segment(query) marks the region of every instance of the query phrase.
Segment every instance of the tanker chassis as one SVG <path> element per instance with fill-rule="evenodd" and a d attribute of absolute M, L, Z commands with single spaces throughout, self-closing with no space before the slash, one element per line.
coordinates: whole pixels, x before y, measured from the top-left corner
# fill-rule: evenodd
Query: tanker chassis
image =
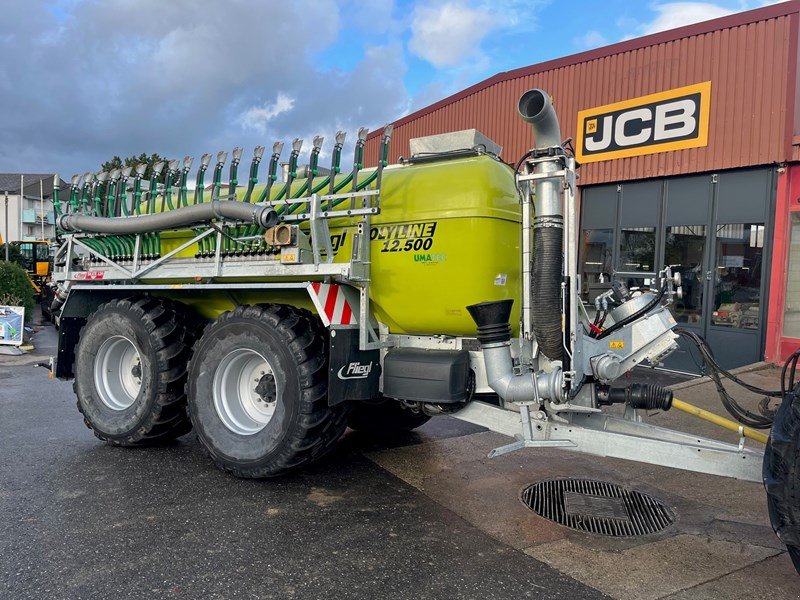
<path fill-rule="evenodd" d="M 172 440 L 192 430 L 218 467 L 242 478 L 275 477 L 303 467 L 329 453 L 347 427 L 381 433 L 411 430 L 444 413 L 516 438 L 514 442 L 491 451 L 491 457 L 526 448 L 552 448 L 631 460 L 765 483 L 772 522 L 798 567 L 800 556 L 798 481 L 800 401 L 793 377 L 798 354 L 787 365 L 789 377 L 778 414 L 747 412 L 726 395 L 722 401 L 740 423 L 725 422 L 741 434 L 737 445 L 646 424 L 643 412 L 688 407 L 656 385 L 614 385 L 637 364 L 656 364 L 675 349 L 679 331 L 667 305 L 680 293 L 680 279 L 665 268 L 653 290 L 634 293 L 617 283 L 596 299 L 594 319 L 579 298 L 576 162 L 566 148 L 549 95 L 532 89 L 519 99 L 519 115 L 532 126 L 536 145 L 511 168 L 499 159 L 488 140 L 419 153 L 397 165 L 387 164 L 391 127 L 384 129 L 377 168 L 363 169 L 366 129 L 359 130 L 352 171 L 343 173 L 339 165 L 346 136 L 337 132 L 329 174 L 321 175 L 318 165 L 323 139 L 315 137 L 303 178 L 297 165 L 303 141 L 293 140 L 285 182 L 276 183 L 282 143 L 274 144 L 264 184 L 257 184 L 264 147 L 256 147 L 246 186 L 237 183 L 242 148 L 233 149 L 227 186 L 221 181 L 228 154 L 220 152 L 214 165 L 210 199 L 204 199 L 204 177 L 213 157 L 201 157 L 193 195 L 187 190 L 192 158 L 155 165 L 148 186 L 144 185 L 145 166 L 73 178 L 68 199 L 53 199 L 63 242 L 55 257 L 53 312 L 60 326 L 55 376 L 73 380 L 80 413 L 98 438 L 116 446 L 136 446 Z M 716 380 L 727 375 L 700 340 L 696 340 Z M 762 439 L 774 421 L 766 453 L 744 445 L 747 437 Z M 606 410 L 615 403 L 625 407 L 618 417 Z"/>

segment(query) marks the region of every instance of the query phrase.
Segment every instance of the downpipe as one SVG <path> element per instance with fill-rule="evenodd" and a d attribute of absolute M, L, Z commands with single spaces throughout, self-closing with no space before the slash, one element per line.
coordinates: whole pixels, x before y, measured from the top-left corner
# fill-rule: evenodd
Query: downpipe
<path fill-rule="evenodd" d="M 478 330 L 478 339 L 481 345 L 488 384 L 504 401 L 509 403 L 536 400 L 549 400 L 558 401 L 562 400 L 563 372 L 557 367 L 549 373 L 542 371 L 515 375 L 513 371 L 513 361 L 511 353 L 511 329 L 509 322 L 513 299 L 493 302 L 486 302 L 468 306 L 467 309 L 475 322 Z"/>
<path fill-rule="evenodd" d="M 553 361 L 563 360 L 563 349 L 561 302 L 561 288 L 563 265 L 563 235 L 564 221 L 560 180 L 556 178 L 534 180 L 534 255 L 532 271 L 531 320 L 533 331 L 542 353 Z M 518 105 L 518 112 L 521 118 L 530 124 L 534 137 L 534 155 L 547 156 L 550 151 L 561 146 L 561 134 L 558 119 L 549 97 L 542 89 L 532 89 L 521 96 Z M 535 163 L 533 170 L 535 174 L 553 173 L 561 169 L 557 163 L 549 161 Z M 529 285 L 525 280 L 522 285 Z"/>

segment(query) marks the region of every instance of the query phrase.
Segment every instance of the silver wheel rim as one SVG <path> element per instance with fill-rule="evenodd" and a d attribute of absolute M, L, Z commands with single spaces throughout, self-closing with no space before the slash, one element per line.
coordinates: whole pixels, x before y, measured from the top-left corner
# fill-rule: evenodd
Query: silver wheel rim
<path fill-rule="evenodd" d="M 216 412 L 227 429 L 239 435 L 253 435 L 262 430 L 273 418 L 279 397 L 273 369 L 269 361 L 262 354 L 250 349 L 241 348 L 231 352 L 222 359 L 215 373 L 213 381 L 213 398 Z"/>
<path fill-rule="evenodd" d="M 140 353 L 134 342 L 123 336 L 112 336 L 102 343 L 96 355 L 94 363 L 94 375 L 95 387 L 103 404 L 115 411 L 121 411 L 127 409 L 137 400 L 142 384 L 142 369 Z"/>

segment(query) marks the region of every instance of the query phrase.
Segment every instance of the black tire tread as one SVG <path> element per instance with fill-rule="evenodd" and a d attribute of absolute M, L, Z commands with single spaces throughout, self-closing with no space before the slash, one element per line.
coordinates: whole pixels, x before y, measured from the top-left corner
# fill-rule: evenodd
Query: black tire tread
<path fill-rule="evenodd" d="M 157 385 L 158 389 L 156 401 L 135 432 L 123 437 L 110 437 L 95 429 L 85 414 L 78 400 L 77 405 L 87 427 L 91 429 L 96 437 L 112 445 L 123 446 L 134 446 L 156 444 L 175 439 L 191 431 L 191 423 L 187 413 L 185 389 L 187 366 L 196 337 L 194 329 L 189 323 L 184 311 L 178 309 L 174 303 L 165 299 L 149 297 L 113 299 L 100 306 L 87 320 L 84 328 L 88 327 L 108 310 L 114 309 L 128 312 L 143 323 L 155 343 L 156 355 L 159 361 Z M 73 383 L 73 390 L 77 394 L 77 378 Z"/>
<path fill-rule="evenodd" d="M 267 478 L 281 476 L 321 458 L 330 451 L 347 428 L 347 406 L 329 407 L 327 394 L 328 360 L 327 331 L 317 317 L 306 310 L 283 304 L 258 304 L 238 307 L 219 316 L 206 330 L 219 323 L 234 319 L 245 318 L 263 321 L 273 328 L 283 339 L 295 360 L 300 386 L 300 414 L 288 434 L 288 442 L 281 453 L 268 465 L 256 466 L 248 464 L 240 464 L 215 456 L 201 437 L 202 450 L 223 470 L 239 478 Z M 190 409 L 190 416 L 194 421 L 195 417 Z M 191 360 L 200 360 L 199 355 Z M 201 430 L 196 427 L 199 436 Z"/>
<path fill-rule="evenodd" d="M 776 415 L 764 456 L 763 477 L 768 499 L 768 505 L 771 523 L 777 535 L 786 545 L 796 570 L 800 573 L 800 385 L 792 392 L 787 394 Z"/>

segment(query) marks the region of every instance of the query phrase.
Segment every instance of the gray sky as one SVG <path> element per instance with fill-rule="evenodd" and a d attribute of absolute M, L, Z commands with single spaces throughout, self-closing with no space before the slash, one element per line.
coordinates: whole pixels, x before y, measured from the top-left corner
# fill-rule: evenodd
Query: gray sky
<path fill-rule="evenodd" d="M 99 162 L 112 156 L 155 151 L 173 158 L 244 145 L 246 165 L 252 146 L 297 136 L 306 138 L 326 132 L 330 141 L 337 127 L 354 132 L 360 125 L 377 125 L 406 109 L 407 98 L 402 81 L 404 66 L 399 47 L 367 47 L 358 63 L 346 70 L 314 67 L 311 57 L 337 39 L 340 29 L 340 7 L 331 0 L 256 1 L 150 0 L 74 0 L 63 2 L 0 0 L 0 142 L 0 171 L 59 171 L 64 176 L 97 168 Z"/>
<path fill-rule="evenodd" d="M 248 167 L 253 146 L 304 137 L 306 152 L 314 134 L 326 135 L 323 157 L 329 154 L 334 131 L 345 129 L 351 142 L 359 126 L 376 127 L 496 73 L 629 38 L 760 6 L 770 0 L 717 0 L 707 2 L 604 0 L 601 12 L 595 0 L 573 0 L 567 16 L 564 3 L 551 0 L 0 0 L 0 172 L 59 172 L 63 177 L 96 169 L 112 156 L 157 152 L 172 159 L 244 146 L 243 167 Z"/>

